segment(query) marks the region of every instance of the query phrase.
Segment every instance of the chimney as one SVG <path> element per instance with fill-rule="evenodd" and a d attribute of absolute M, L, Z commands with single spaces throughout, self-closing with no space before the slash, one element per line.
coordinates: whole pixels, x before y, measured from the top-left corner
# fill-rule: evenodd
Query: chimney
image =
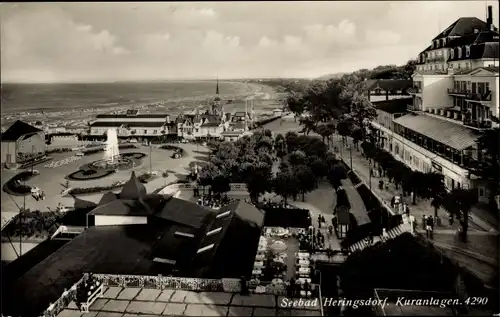
<path fill-rule="evenodd" d="M 486 20 L 487 24 L 488 30 L 492 30 L 493 26 L 493 22 L 492 5 L 488 6 L 487 21 Z"/>

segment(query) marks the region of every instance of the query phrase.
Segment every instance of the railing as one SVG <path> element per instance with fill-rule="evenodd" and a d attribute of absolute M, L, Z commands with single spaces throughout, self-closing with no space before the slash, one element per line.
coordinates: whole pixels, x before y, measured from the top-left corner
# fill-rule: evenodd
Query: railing
<path fill-rule="evenodd" d="M 492 123 L 491 121 L 477 120 L 470 119 L 467 119 L 463 120 L 463 125 L 467 126 L 480 129 L 485 129 L 492 128 Z"/>
<path fill-rule="evenodd" d="M 449 88 L 448 91 L 449 94 L 466 95 L 468 95 L 470 92 L 470 90 L 458 88 Z"/>
<path fill-rule="evenodd" d="M 48 308 L 42 313 L 41 317 L 53 317 L 58 316 L 58 314 L 66 308 L 71 302 L 76 300 L 77 287 L 81 283 L 86 279 L 88 275 L 84 274 L 82 278 L 72 286 L 70 290 L 65 290 L 61 296 L 55 302 L 50 304 Z"/>
<path fill-rule="evenodd" d="M 205 189 L 207 190 L 211 187 L 207 186 L 203 187 L 204 186 L 199 186 L 189 183 L 177 183 L 179 184 L 174 184 L 168 185 L 169 189 L 176 190 L 184 190 L 193 189 L 197 187 L 201 190 Z M 246 184 L 242 183 L 231 183 L 230 186 L 230 191 L 247 191 L 247 187 Z"/>

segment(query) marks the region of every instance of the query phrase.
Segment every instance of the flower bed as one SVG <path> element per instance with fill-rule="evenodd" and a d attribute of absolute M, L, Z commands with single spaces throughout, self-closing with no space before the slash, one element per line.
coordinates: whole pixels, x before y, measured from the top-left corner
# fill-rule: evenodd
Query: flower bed
<path fill-rule="evenodd" d="M 50 149 L 45 152 L 46 154 L 59 153 L 63 153 L 70 152 L 73 150 L 70 148 L 53 148 L 55 149 Z"/>
<path fill-rule="evenodd" d="M 136 178 L 142 183 L 147 183 L 152 180 L 156 178 L 156 176 L 152 174 L 148 173 L 145 173 L 140 175 Z"/>
<path fill-rule="evenodd" d="M 31 192 L 31 186 L 19 183 L 29 180 L 29 179 L 35 175 L 30 171 L 24 171 L 17 174 L 4 184 L 3 188 L 4 192 L 5 192 L 11 195 L 29 195 Z"/>
<path fill-rule="evenodd" d="M 90 194 L 97 193 L 105 191 L 109 191 L 118 188 L 122 187 L 126 183 L 124 182 L 118 182 L 108 186 L 102 186 L 83 188 L 73 188 L 68 191 L 67 195 L 75 195 Z"/>
<path fill-rule="evenodd" d="M 186 153 L 182 148 L 175 146 L 167 144 L 160 146 L 161 149 L 164 149 L 174 151 L 174 155 L 176 154 L 180 154 L 181 157 L 183 157 L 187 154 Z"/>

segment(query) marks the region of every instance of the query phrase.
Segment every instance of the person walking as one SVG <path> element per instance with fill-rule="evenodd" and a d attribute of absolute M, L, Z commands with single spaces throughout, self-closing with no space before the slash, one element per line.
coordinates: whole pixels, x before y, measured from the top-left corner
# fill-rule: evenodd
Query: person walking
<path fill-rule="evenodd" d="M 452 226 L 454 222 L 454 219 L 453 214 L 449 213 L 449 225 Z"/>

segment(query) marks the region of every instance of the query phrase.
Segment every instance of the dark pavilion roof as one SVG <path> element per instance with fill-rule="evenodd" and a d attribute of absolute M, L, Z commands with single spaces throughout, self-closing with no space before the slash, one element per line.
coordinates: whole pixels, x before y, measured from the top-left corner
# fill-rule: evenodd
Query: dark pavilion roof
<path fill-rule="evenodd" d="M 119 195 L 120 195 L 120 199 L 125 199 L 136 200 L 145 197 L 147 193 L 145 186 L 141 183 L 140 182 L 137 178 L 134 171 L 132 171 L 131 177 L 129 181 L 125 184 L 122 190 Z"/>
<path fill-rule="evenodd" d="M 412 82 L 411 80 L 381 79 L 372 79 L 366 81 L 366 85 L 367 89 L 372 90 L 379 88 L 386 91 L 395 91 L 400 90 L 402 91 L 412 86 Z"/>
<path fill-rule="evenodd" d="M 22 121 L 18 120 L 12 124 L 1 136 L 1 141 L 16 141 L 23 136 L 40 132 L 42 132 L 43 131 L 30 125 Z"/>
<path fill-rule="evenodd" d="M 403 113 L 407 112 L 407 105 L 412 103 L 412 98 L 398 98 L 396 99 L 386 100 L 374 102 L 372 102 L 373 106 L 378 110 L 379 110 L 392 114 L 399 113 Z"/>

